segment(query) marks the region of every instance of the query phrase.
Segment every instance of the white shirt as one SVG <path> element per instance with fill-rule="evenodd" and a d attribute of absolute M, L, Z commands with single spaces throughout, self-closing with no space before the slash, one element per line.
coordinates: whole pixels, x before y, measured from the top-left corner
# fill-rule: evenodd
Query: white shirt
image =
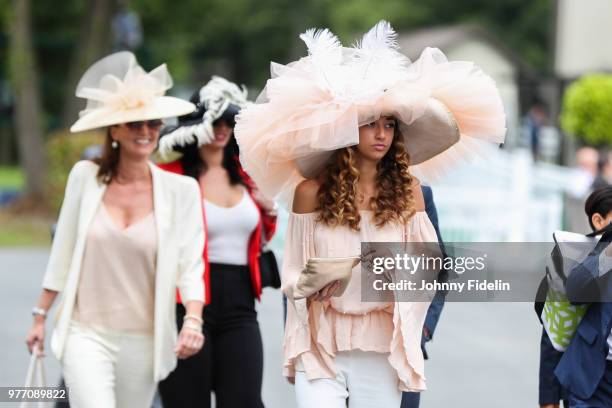
<path fill-rule="evenodd" d="M 204 201 L 207 225 L 208 249 L 208 258 L 210 263 L 220 263 L 236 265 L 248 265 L 248 245 L 250 237 L 257 226 L 260 214 L 257 207 L 245 189 L 242 198 L 239 203 L 231 207 L 222 207 L 214 204 L 205 199 Z"/>

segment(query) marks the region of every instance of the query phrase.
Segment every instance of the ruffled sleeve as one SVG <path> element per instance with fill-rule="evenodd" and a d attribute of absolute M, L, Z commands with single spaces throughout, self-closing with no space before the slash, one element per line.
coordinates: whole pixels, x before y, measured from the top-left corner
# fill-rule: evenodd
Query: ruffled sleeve
<path fill-rule="evenodd" d="M 393 322 L 393 332 L 390 347 L 389 361 L 398 374 L 400 391 L 420 392 L 426 389 L 423 354 L 420 346 L 421 342 L 422 330 L 430 303 L 429 301 L 416 301 L 412 302 L 396 301 L 394 305 Z M 404 227 L 404 242 L 439 242 L 434 227 L 425 212 L 421 211 L 416 213 Z"/>
<path fill-rule="evenodd" d="M 282 290 L 288 299 L 288 306 L 283 347 L 284 353 L 283 374 L 288 377 L 295 377 L 295 369 L 296 359 L 312 349 L 311 338 L 311 332 L 308 322 L 300 322 L 294 301 L 293 294 L 297 281 L 308 259 L 315 256 L 314 239 L 315 213 L 299 214 L 291 213 L 289 217 L 285 241 L 285 248 L 281 275 L 282 279 Z"/>
<path fill-rule="evenodd" d="M 300 214 L 290 213 L 286 234 L 283 262 L 281 275 L 282 281 L 282 290 L 289 300 L 293 302 L 293 292 L 298 279 L 308 259 L 315 256 L 313 233 L 314 233 L 315 217 L 315 213 Z"/>

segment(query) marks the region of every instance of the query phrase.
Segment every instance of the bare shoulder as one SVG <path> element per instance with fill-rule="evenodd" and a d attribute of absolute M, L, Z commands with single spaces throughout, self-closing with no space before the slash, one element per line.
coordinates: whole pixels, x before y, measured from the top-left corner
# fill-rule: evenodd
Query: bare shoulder
<path fill-rule="evenodd" d="M 412 195 L 414 199 L 416 211 L 423 211 L 425 208 L 425 204 L 420 182 L 419 179 L 413 176 L 411 184 Z"/>
<path fill-rule="evenodd" d="M 307 179 L 298 184 L 295 190 L 292 208 L 292 212 L 303 214 L 315 211 L 317 204 L 317 194 L 319 190 L 320 184 L 317 180 L 311 179 Z"/>

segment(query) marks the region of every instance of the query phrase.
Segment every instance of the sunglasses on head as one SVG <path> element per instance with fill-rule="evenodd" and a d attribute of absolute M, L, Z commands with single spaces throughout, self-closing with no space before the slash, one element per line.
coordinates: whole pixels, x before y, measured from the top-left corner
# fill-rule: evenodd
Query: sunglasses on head
<path fill-rule="evenodd" d="M 157 130 L 162 126 L 163 122 L 160 119 L 141 121 L 128 122 L 124 124 L 130 129 L 133 130 L 138 130 L 142 129 L 145 124 L 147 125 L 149 129 Z"/>

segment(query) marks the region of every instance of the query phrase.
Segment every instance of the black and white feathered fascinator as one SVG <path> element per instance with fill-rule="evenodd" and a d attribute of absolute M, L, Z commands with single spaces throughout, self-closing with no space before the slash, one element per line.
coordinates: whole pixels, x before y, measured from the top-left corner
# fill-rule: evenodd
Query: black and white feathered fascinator
<path fill-rule="evenodd" d="M 198 147 L 209 143 L 214 139 L 213 126 L 214 122 L 224 118 L 229 124 L 233 125 L 235 116 L 240 110 L 248 105 L 246 86 L 241 87 L 219 76 L 213 76 L 209 82 L 193 94 L 190 101 L 197 106 L 194 112 L 179 117 L 178 125 L 169 127 L 163 130 L 159 145 L 159 153 L 162 157 L 166 157 L 173 151 L 181 151 L 184 147 L 196 143 Z"/>

